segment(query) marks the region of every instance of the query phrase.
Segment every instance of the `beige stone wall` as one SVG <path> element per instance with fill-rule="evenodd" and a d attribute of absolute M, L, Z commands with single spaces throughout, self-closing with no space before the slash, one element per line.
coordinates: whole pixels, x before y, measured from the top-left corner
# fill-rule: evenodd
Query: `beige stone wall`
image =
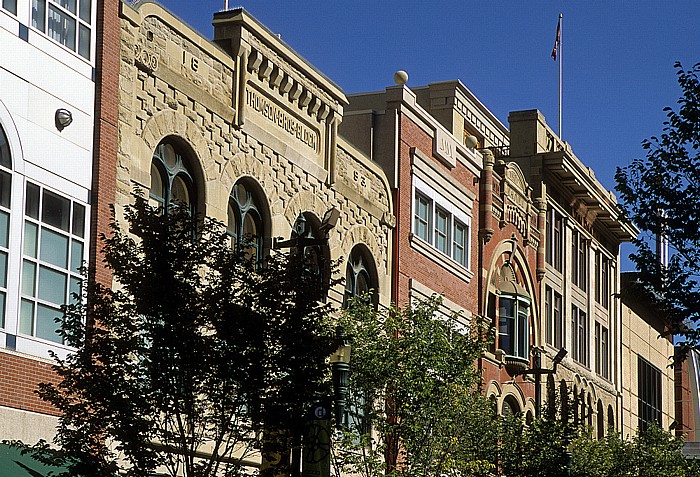
<path fill-rule="evenodd" d="M 623 406 L 622 425 L 623 436 L 630 436 L 635 434 L 638 424 L 638 355 L 645 359 L 661 371 L 662 388 L 662 427 L 666 429 L 674 422 L 675 403 L 674 390 L 674 373 L 670 359 L 674 353 L 673 344 L 665 338 L 661 338 L 658 332 L 646 321 L 623 303 L 622 310 L 622 399 Z"/>
<path fill-rule="evenodd" d="M 340 219 L 330 234 L 331 258 L 347 257 L 355 244 L 364 244 L 374 258 L 379 279 L 380 303 L 388 305 L 390 295 L 389 264 L 392 224 L 391 199 L 386 179 L 380 169 L 342 140 L 328 136 L 334 133 L 331 127 L 319 132 L 324 145 L 316 145 L 316 151 L 284 130 L 268 118 L 249 108 L 245 114 L 250 118 L 240 125 L 239 117 L 245 109 L 239 100 L 240 87 L 260 92 L 276 102 L 281 90 L 275 90 L 259 75 L 242 75 L 240 69 L 245 67 L 245 60 L 230 56 L 217 46 L 208 42 L 155 3 L 147 3 L 136 9 L 122 2 L 121 21 L 122 36 L 121 41 L 119 139 L 117 184 L 117 209 L 128 203 L 134 186 L 150 188 L 150 168 L 153 151 L 165 137 L 177 137 L 195 160 L 194 176 L 199 190 L 198 210 L 225 222 L 229 195 L 236 181 L 242 177 L 252 178 L 264 191 L 271 217 L 270 237 L 290 237 L 292 224 L 301 211 L 310 211 L 321 219 L 328 208 L 335 207 L 340 211 Z M 281 101 L 274 103 L 291 117 L 299 117 L 299 103 Z M 328 161 L 321 148 L 334 146 L 333 161 Z M 331 291 L 331 298 L 342 299 L 342 288 Z M 315 118 L 301 118 L 313 126 Z M 240 85 L 241 78 L 247 78 L 245 85 Z M 288 58 L 285 68 L 294 63 Z"/>

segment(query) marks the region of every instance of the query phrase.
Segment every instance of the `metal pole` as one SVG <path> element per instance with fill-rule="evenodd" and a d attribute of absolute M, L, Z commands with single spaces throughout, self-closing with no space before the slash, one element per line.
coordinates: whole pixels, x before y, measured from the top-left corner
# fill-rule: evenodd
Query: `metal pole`
<path fill-rule="evenodd" d="M 560 23 L 559 53 L 559 109 L 558 134 L 560 139 L 563 139 L 562 132 L 562 75 L 563 53 L 563 14 L 560 13 L 559 21 Z"/>

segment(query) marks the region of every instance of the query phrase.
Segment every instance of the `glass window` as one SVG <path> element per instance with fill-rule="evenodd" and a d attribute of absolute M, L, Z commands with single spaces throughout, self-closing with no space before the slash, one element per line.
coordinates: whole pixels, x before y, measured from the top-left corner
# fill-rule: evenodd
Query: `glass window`
<path fill-rule="evenodd" d="M 15 15 L 17 14 L 17 0 L 3 0 L 2 3 L 2 7 L 6 10 Z"/>
<path fill-rule="evenodd" d="M 581 232 L 577 231 L 573 231 L 572 238 L 572 282 L 585 292 L 587 289 L 588 273 L 587 269 L 588 251 L 587 241 Z"/>
<path fill-rule="evenodd" d="M 563 222 L 562 215 L 557 212 L 550 204 L 547 212 L 546 237 L 546 254 L 547 262 L 560 272 L 562 271 L 562 224 Z"/>
<path fill-rule="evenodd" d="M 72 300 L 70 295 L 81 278 L 78 270 L 85 257 L 85 206 L 34 184 L 27 183 L 27 202 L 24 227 L 21 296 L 19 332 L 61 344 L 61 337 L 56 332 L 60 325 L 54 320 L 61 315 L 60 306 Z"/>
<path fill-rule="evenodd" d="M 373 261 L 371 257 L 368 253 L 363 253 L 359 246 L 355 246 L 347 260 L 346 271 L 345 295 L 343 304 L 343 308 L 347 307 L 350 299 L 357 296 L 366 295 L 372 293 L 369 297 L 376 306 L 377 300 L 377 286 L 370 274 L 370 269 L 373 269 Z"/>
<path fill-rule="evenodd" d="M 545 295 L 545 303 L 547 323 L 547 342 L 551 345 L 557 348 L 563 348 L 563 333 L 562 299 L 562 295 L 558 293 L 548 286 L 546 286 Z"/>
<path fill-rule="evenodd" d="M 31 26 L 39 31 L 47 33 L 49 37 L 85 58 L 90 60 L 90 52 L 92 31 L 90 27 L 91 21 L 91 0 L 80 0 L 79 5 L 77 0 L 32 0 L 32 15 Z"/>
<path fill-rule="evenodd" d="M 449 246 L 450 242 L 450 233 L 451 215 L 441 208 L 437 206 L 436 210 L 435 231 L 435 247 L 446 255 L 450 254 Z"/>
<path fill-rule="evenodd" d="M 430 236 L 432 213 L 432 202 L 420 193 L 416 193 L 415 202 L 414 225 L 414 232 L 418 237 L 427 242 L 431 242 Z"/>
<path fill-rule="evenodd" d="M 151 186 L 149 194 L 150 201 L 152 205 L 161 207 L 165 213 L 175 206 L 186 207 L 194 217 L 196 211 L 195 208 L 194 181 L 183 157 L 171 143 L 163 142 L 157 146 L 152 159 L 151 174 Z"/>
<path fill-rule="evenodd" d="M 469 217 L 443 198 L 437 197 L 429 198 L 429 194 L 416 190 L 413 206 L 413 234 L 456 262 L 463 267 L 469 268 L 469 254 L 470 236 Z"/>
<path fill-rule="evenodd" d="M 607 379 L 609 376 L 609 344 L 608 329 L 600 323 L 596 321 L 595 326 L 595 339 L 596 373 Z"/>
<path fill-rule="evenodd" d="M 468 265 L 468 253 L 467 242 L 469 234 L 469 227 L 461 222 L 455 219 L 454 224 L 453 259 L 466 268 Z"/>
<path fill-rule="evenodd" d="M 240 180 L 234 185 L 229 199 L 228 210 L 228 221 L 227 232 L 231 238 L 232 247 L 241 247 L 248 259 L 262 260 L 264 233 L 262 226 L 261 204 L 256 195 L 246 186 L 245 181 Z"/>
<path fill-rule="evenodd" d="M 0 168 L 6 168 L 9 170 L 0 169 L 0 327 L 5 328 L 6 303 L 8 275 L 8 257 L 10 256 L 9 245 L 11 233 L 10 229 L 11 205 L 11 190 L 12 176 L 10 171 L 12 164 L 8 140 L 1 125 L 0 128 Z M 11 276 L 10 281 L 14 282 L 17 279 Z M 3 3 L 3 7 L 6 7 L 10 3 Z M 16 3 L 13 3 L 14 7 L 16 10 Z"/>
<path fill-rule="evenodd" d="M 638 356 L 638 423 L 640 430 L 645 430 L 650 423 L 655 423 L 660 426 L 662 425 L 661 418 L 662 394 L 661 393 L 661 371 L 653 365 L 640 356 Z"/>
<path fill-rule="evenodd" d="M 75 51 L 76 36 L 76 20 L 59 9 L 54 7 L 53 5 L 49 5 L 48 20 L 48 35 L 59 43 Z"/>
<path fill-rule="evenodd" d="M 529 300 L 523 297 L 519 297 L 504 295 L 499 296 L 498 324 L 499 346 L 507 355 L 528 359 L 529 353 L 529 331 L 528 327 L 529 309 Z"/>
<path fill-rule="evenodd" d="M 588 365 L 588 325 L 586 313 L 574 305 L 572 305 L 572 331 L 573 359 L 583 365 Z"/>
<path fill-rule="evenodd" d="M 44 32 L 46 31 L 45 27 L 46 19 L 46 0 L 32 0 L 32 21 L 31 23 L 32 27 Z"/>

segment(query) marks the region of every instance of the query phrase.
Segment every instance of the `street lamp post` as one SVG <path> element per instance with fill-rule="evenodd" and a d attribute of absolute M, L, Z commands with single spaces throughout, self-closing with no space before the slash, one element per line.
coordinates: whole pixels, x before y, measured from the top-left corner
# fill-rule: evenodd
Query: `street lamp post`
<path fill-rule="evenodd" d="M 339 345 L 337 349 L 330 357 L 334 391 L 334 398 L 336 425 L 338 429 L 343 428 L 344 420 L 345 407 L 348 389 L 348 381 L 350 369 L 350 362 L 351 348 L 348 337 L 346 336 L 342 327 L 337 327 L 336 338 Z"/>
<path fill-rule="evenodd" d="M 568 353 L 565 348 L 561 348 L 552 361 L 553 365 L 553 369 L 542 368 L 542 349 L 538 347 L 533 349 L 534 355 L 534 366 L 530 369 L 522 371 L 517 374 L 526 375 L 530 374 L 535 376 L 535 406 L 536 416 L 540 417 L 542 403 L 541 380 L 541 376 L 545 374 L 555 374 L 558 365 Z"/>

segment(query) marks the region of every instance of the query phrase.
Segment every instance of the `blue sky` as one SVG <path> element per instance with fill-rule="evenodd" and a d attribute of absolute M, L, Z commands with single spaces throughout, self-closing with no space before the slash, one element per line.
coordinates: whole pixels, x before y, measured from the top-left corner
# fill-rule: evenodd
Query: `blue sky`
<path fill-rule="evenodd" d="M 700 1 L 602 0 L 491 0 L 476 1 L 314 0 L 229 0 L 229 8 L 242 6 L 348 93 L 380 90 L 393 84 L 393 73 L 400 68 L 409 72 L 408 86 L 459 78 L 506 126 L 509 111 L 538 108 L 556 132 L 558 120 L 558 66 L 551 58 L 558 16 L 563 13 L 563 99 L 562 138 L 570 143 L 575 154 L 592 169 L 605 188 L 613 189 L 615 168 L 644 155 L 640 141 L 661 132 L 665 106 L 674 106 L 680 94 L 673 65 L 678 60 L 687 68 L 700 61 Z M 224 0 L 163 0 L 159 2 L 208 38 L 212 38 L 211 15 L 224 7 Z"/>

